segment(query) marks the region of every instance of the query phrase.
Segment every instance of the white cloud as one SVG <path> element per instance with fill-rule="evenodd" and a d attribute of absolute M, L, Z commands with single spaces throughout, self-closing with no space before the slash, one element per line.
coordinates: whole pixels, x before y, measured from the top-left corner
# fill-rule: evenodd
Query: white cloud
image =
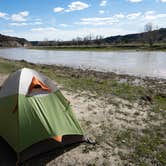
<path fill-rule="evenodd" d="M 8 35 L 15 32 L 13 31 L 15 30 L 9 29 L 5 29 L 7 30 L 1 30 L 0 33 Z"/>
<path fill-rule="evenodd" d="M 100 4 L 101 7 L 103 7 L 107 5 L 107 1 L 106 0 L 102 0 Z"/>
<path fill-rule="evenodd" d="M 58 25 L 65 28 L 70 26 L 66 24 L 65 24 L 62 24 Z"/>
<path fill-rule="evenodd" d="M 147 11 L 146 13 L 145 11 L 143 18 L 149 20 L 155 19 L 156 18 L 155 11 Z"/>
<path fill-rule="evenodd" d="M 106 12 L 103 10 L 99 10 L 100 15 L 101 14 L 104 14 Z"/>
<path fill-rule="evenodd" d="M 147 11 L 146 10 L 145 15 L 151 15 L 156 13 L 156 12 L 152 10 L 151 11 Z"/>
<path fill-rule="evenodd" d="M 93 34 L 94 36 L 99 35 L 106 37 L 107 36 L 117 35 L 121 34 L 121 35 L 130 33 L 134 33 L 136 31 L 127 30 L 129 29 L 124 30 L 123 28 L 119 27 L 112 28 L 108 27 L 92 28 L 80 28 L 71 30 L 57 29 L 53 27 L 48 27 L 44 28 L 38 28 L 32 29 L 29 31 L 20 32 L 11 34 L 11 35 L 21 37 L 23 37 L 31 41 L 32 40 L 43 40 L 46 38 L 49 40 L 70 40 L 79 36 L 80 37 L 84 37 L 90 34 Z"/>
<path fill-rule="evenodd" d="M 17 14 L 13 14 L 11 17 L 12 21 L 23 22 L 21 21 L 25 21 L 27 20 L 23 17 Z"/>
<path fill-rule="evenodd" d="M 133 20 L 139 17 L 140 15 L 141 17 L 141 12 L 136 12 L 138 13 L 133 13 L 129 14 L 126 16 L 129 20 Z"/>
<path fill-rule="evenodd" d="M 37 18 L 37 19 L 34 20 L 36 21 L 40 21 L 41 23 L 42 19 L 41 18 Z"/>
<path fill-rule="evenodd" d="M 144 13 L 143 19 L 148 20 L 154 20 L 159 19 L 166 18 L 166 13 L 160 13 L 158 14 L 154 11 L 148 11 Z"/>
<path fill-rule="evenodd" d="M 25 17 L 29 15 L 29 12 L 27 11 L 22 11 L 24 12 L 20 12 L 19 15 L 23 17 Z"/>
<path fill-rule="evenodd" d="M 9 18 L 7 13 L 0 12 L 0 18 L 8 20 Z"/>
<path fill-rule="evenodd" d="M 2 19 L 5 15 L 6 17 L 6 13 L 4 13 L 0 12 L 0 16 Z"/>
<path fill-rule="evenodd" d="M 36 22 L 31 23 L 31 25 L 40 25 L 44 24 L 40 21 L 36 21 Z"/>
<path fill-rule="evenodd" d="M 29 13 L 28 11 L 22 11 L 24 12 L 20 12 L 16 14 L 12 14 L 11 16 L 11 20 L 17 22 L 25 22 L 26 21 L 26 17 L 30 14 Z"/>
<path fill-rule="evenodd" d="M 133 3 L 137 3 L 142 1 L 144 0 L 127 0 Z"/>
<path fill-rule="evenodd" d="M 15 26 L 24 26 L 28 25 L 28 24 L 24 22 L 19 23 L 17 22 L 13 22 L 15 23 L 11 23 L 8 25 Z"/>
<path fill-rule="evenodd" d="M 163 22 L 163 19 L 166 19 L 166 13 L 157 13 L 154 11 L 148 11 L 144 13 L 139 12 L 124 14 L 122 13 L 116 14 L 110 17 L 98 17 L 84 18 L 80 19 L 80 21 L 75 23 L 75 24 L 80 25 L 98 26 L 108 26 L 112 25 L 114 26 L 120 23 L 126 24 L 130 24 L 130 19 L 132 22 L 135 21 L 142 23 L 146 23 L 148 21 L 154 20 L 158 22 Z M 134 26 L 135 28 L 137 27 L 135 26 Z"/>
<path fill-rule="evenodd" d="M 156 19 L 161 18 L 166 18 L 166 13 L 162 13 L 164 14 L 158 14 L 156 15 Z"/>
<path fill-rule="evenodd" d="M 94 17 L 90 18 L 82 18 L 81 21 L 76 23 L 76 24 L 85 25 L 99 26 L 106 25 L 111 25 L 118 22 L 118 19 L 113 17 Z"/>
<path fill-rule="evenodd" d="M 87 18 L 83 18 L 79 21 L 81 22 L 76 22 L 75 24 L 85 25 L 100 26 L 107 26 L 118 23 L 120 20 L 121 19 L 127 18 L 128 19 L 132 19 L 137 16 L 138 16 L 138 14 L 140 15 L 140 13 L 133 13 L 128 15 L 128 16 L 123 15 L 125 14 L 119 13 L 121 14 L 116 14 L 111 17 L 97 17 Z"/>
<path fill-rule="evenodd" d="M 36 32 L 42 32 L 47 33 L 52 32 L 56 32 L 57 29 L 53 27 L 47 27 L 45 28 L 35 28 L 31 29 L 31 31 Z"/>
<path fill-rule="evenodd" d="M 161 2 L 166 2 L 166 0 L 158 0 Z"/>
<path fill-rule="evenodd" d="M 87 8 L 89 8 L 89 4 L 79 1 L 73 1 L 75 2 L 71 2 L 68 6 L 67 9 L 61 7 L 57 7 L 52 10 L 56 13 L 64 11 L 65 12 L 70 12 L 74 11 L 83 10 Z"/>
<path fill-rule="evenodd" d="M 104 17 L 104 15 L 101 15 L 101 17 L 95 17 L 83 18 L 79 21 L 73 24 L 76 24 L 72 27 L 74 28 L 64 28 L 66 27 L 70 27 L 73 25 L 63 24 L 58 24 L 57 27 L 48 27 L 36 26 L 42 24 L 42 20 L 40 19 L 35 19 L 26 21 L 14 21 L 12 22 L 11 16 L 7 15 L 10 19 L 11 23 L 7 23 L 13 26 L 32 26 L 32 27 L 27 28 L 32 30 L 25 30 L 24 32 L 20 31 L 16 32 L 9 31 L 10 35 L 24 37 L 30 40 L 44 40 L 42 39 L 47 38 L 50 40 L 58 39 L 65 40 L 69 40 L 78 36 L 82 37 L 87 35 L 89 34 L 106 36 L 117 35 L 123 35 L 123 34 L 139 32 L 143 31 L 144 25 L 148 22 L 152 22 L 159 27 L 165 27 L 166 25 L 165 21 L 166 17 L 166 12 L 160 13 L 162 12 L 152 11 L 147 11 L 143 13 L 137 11 L 133 13 L 119 13 L 112 15 L 109 17 Z M 29 11 L 28 13 L 24 12 L 17 13 L 22 16 L 26 20 L 26 18 L 29 14 Z M 4 17 L 4 13 L 3 16 L 0 12 L 0 17 Z M 79 29 L 76 25 L 81 25 Z M 64 9 L 64 12 L 66 12 L 66 9 Z M 123 27 L 128 27 L 126 28 Z"/>
<path fill-rule="evenodd" d="M 23 26 L 36 25 L 40 25 L 44 24 L 40 21 L 35 21 L 37 22 L 28 22 L 30 23 L 24 22 L 15 22 L 9 23 L 9 25 L 14 26 Z"/>
<path fill-rule="evenodd" d="M 74 1 L 76 2 L 73 2 L 68 5 L 68 9 L 65 11 L 68 12 L 74 11 L 81 10 L 85 9 L 89 7 L 89 5 L 83 2 L 78 1 Z"/>
<path fill-rule="evenodd" d="M 119 13 L 121 14 L 115 14 L 114 17 L 120 19 L 124 18 L 125 16 L 126 15 Z"/>
<path fill-rule="evenodd" d="M 60 7 L 57 7 L 52 10 L 56 13 L 64 11 L 64 8 Z"/>

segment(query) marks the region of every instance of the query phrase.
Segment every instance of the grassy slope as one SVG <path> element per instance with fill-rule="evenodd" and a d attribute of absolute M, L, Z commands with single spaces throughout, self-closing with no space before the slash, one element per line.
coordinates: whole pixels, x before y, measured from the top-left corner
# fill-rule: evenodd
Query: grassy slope
<path fill-rule="evenodd" d="M 96 136 L 99 145 L 103 141 L 109 144 L 108 140 L 112 134 L 114 146 L 127 149 L 129 153 L 124 153 L 123 151 L 119 151 L 118 154 L 123 162 L 129 164 L 146 166 L 151 165 L 159 165 L 163 166 L 166 165 L 166 133 L 166 93 L 162 90 L 166 89 L 165 84 L 161 85 L 156 81 L 144 80 L 144 85 L 136 85 L 133 83 L 134 77 L 128 77 L 120 76 L 113 74 L 106 74 L 98 72 L 91 72 L 79 70 L 75 70 L 71 68 L 64 67 L 60 67 L 44 65 L 36 65 L 24 62 L 11 61 L 0 59 L 0 72 L 5 74 L 10 73 L 15 70 L 23 67 L 27 67 L 35 69 L 45 74 L 55 80 L 63 86 L 65 90 L 76 91 L 89 91 L 89 93 L 94 94 L 97 98 L 102 96 L 106 100 L 111 103 L 110 97 L 114 96 L 122 98 L 131 102 L 139 102 L 144 103 L 150 107 L 148 111 L 148 119 L 146 120 L 147 126 L 141 133 L 136 130 L 131 129 L 127 128 L 121 129 L 117 131 L 113 131 L 110 127 L 102 126 L 104 131 L 102 136 Z M 85 153 L 94 148 L 88 146 L 84 149 Z M 120 81 L 127 78 L 127 82 L 122 82 Z M 117 105 L 119 103 L 114 103 Z"/>

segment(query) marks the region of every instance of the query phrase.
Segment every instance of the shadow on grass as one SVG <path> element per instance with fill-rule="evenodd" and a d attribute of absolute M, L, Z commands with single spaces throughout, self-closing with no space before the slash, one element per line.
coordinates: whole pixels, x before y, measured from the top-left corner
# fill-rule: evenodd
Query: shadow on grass
<path fill-rule="evenodd" d="M 6 143 L 2 137 L 0 137 L 0 166 L 15 166 L 16 164 L 17 158 L 15 153 L 11 147 Z"/>
<path fill-rule="evenodd" d="M 67 147 L 55 149 L 51 151 L 45 153 L 41 153 L 41 154 L 31 158 L 31 159 L 28 160 L 21 164 L 21 166 L 46 166 L 46 164 L 47 164 L 51 161 L 55 159 L 59 156 L 65 153 L 66 152 L 67 152 L 76 147 L 80 144 L 79 143 L 77 144 L 71 145 Z"/>
<path fill-rule="evenodd" d="M 57 157 L 68 151 L 69 151 L 74 148 L 81 144 L 80 143 L 76 143 L 66 146 L 51 150 L 52 151 L 44 152 L 29 159 L 21 163 L 18 164 L 21 166 L 44 166 L 48 163 L 53 160 Z M 16 166 L 17 158 L 16 153 L 14 151 L 5 140 L 1 137 L 0 138 L 0 166 Z"/>

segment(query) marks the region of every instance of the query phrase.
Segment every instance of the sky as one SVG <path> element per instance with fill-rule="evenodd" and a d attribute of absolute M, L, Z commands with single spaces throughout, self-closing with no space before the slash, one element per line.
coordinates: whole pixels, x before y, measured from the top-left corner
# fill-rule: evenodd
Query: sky
<path fill-rule="evenodd" d="M 22 37 L 32 41 L 33 40 L 70 40 L 77 37 L 84 37 L 90 34 L 93 36 L 100 35 L 104 37 L 111 36 L 120 35 L 143 32 L 145 24 L 149 23 L 153 24 L 154 28 L 166 28 L 166 0 L 79 0 L 20 0 L 0 0 L 0 33 L 3 34 L 13 36 Z"/>

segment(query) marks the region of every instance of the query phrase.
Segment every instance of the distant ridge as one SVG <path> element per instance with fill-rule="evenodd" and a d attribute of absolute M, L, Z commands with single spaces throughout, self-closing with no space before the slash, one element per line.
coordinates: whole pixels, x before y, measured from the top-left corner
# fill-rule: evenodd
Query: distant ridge
<path fill-rule="evenodd" d="M 139 44 L 143 45 L 147 43 L 148 44 L 160 44 L 160 43 L 165 45 L 166 43 L 166 28 L 160 28 L 162 29 L 154 30 L 149 32 L 145 32 L 132 34 L 112 36 L 103 38 L 102 36 L 96 36 L 96 38 L 91 38 L 90 36 L 81 38 L 79 37 L 76 38 L 68 41 L 59 40 L 51 41 L 45 40 L 47 41 L 31 41 L 29 42 L 33 45 L 31 46 L 52 46 L 59 47 L 68 46 L 66 47 L 74 46 L 72 47 L 81 46 L 89 46 L 94 47 L 98 46 L 111 45 L 115 46 L 124 45 L 134 45 L 132 46 Z M 56 39 L 56 36 L 55 37 Z"/>
<path fill-rule="evenodd" d="M 26 47 L 31 45 L 31 43 L 25 39 L 23 38 L 13 37 L 0 34 L 0 47 Z"/>
<path fill-rule="evenodd" d="M 146 42 L 146 37 L 147 39 L 146 34 L 147 36 L 148 32 L 144 32 L 142 33 L 130 34 L 121 36 L 121 35 L 114 36 L 108 37 L 107 37 L 104 39 L 103 40 L 107 43 L 113 44 L 117 44 L 122 43 L 120 44 L 137 43 Z M 166 28 L 160 28 L 162 29 L 152 31 L 151 34 L 154 38 L 155 42 L 162 42 L 166 43 Z"/>

